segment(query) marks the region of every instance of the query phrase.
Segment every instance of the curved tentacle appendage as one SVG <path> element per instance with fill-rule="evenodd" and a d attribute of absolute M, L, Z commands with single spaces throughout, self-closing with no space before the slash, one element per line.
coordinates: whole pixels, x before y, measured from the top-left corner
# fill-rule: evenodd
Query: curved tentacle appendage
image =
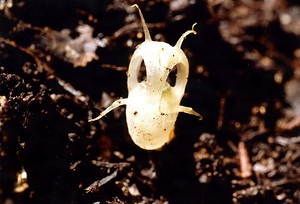
<path fill-rule="evenodd" d="M 150 34 L 141 11 L 137 5 L 133 5 L 139 12 L 145 36 L 145 41 L 139 45 L 133 54 L 129 65 L 127 85 L 128 87 L 128 98 L 124 99 L 120 99 L 116 101 L 99 115 L 98 117 L 89 121 L 98 120 L 112 110 L 122 105 L 126 105 L 126 118 L 129 133 L 134 143 L 143 149 L 150 150 L 158 149 L 173 139 L 175 123 L 179 112 L 195 115 L 201 119 L 201 115 L 189 107 L 181 106 L 180 102 L 184 94 L 189 72 L 189 64 L 186 56 L 181 49 L 181 45 L 186 36 L 192 33 L 196 34 L 194 28 L 196 24 L 193 25 L 191 30 L 186 31 L 179 39 L 174 47 L 164 42 L 160 42 L 152 41 Z M 176 67 L 177 71 L 175 86 L 171 86 L 167 81 L 169 75 L 171 70 Z M 144 62 L 146 69 L 146 80 L 139 82 L 138 76 L 142 62 Z"/>
<path fill-rule="evenodd" d="M 120 106 L 125 105 L 126 105 L 127 101 L 127 99 L 119 99 L 115 101 L 114 101 L 112 105 L 111 105 L 102 112 L 101 111 L 100 115 L 95 118 L 91 119 L 91 120 L 88 121 L 90 122 L 95 121 L 100 119 L 108 113 L 114 109 Z"/>
<path fill-rule="evenodd" d="M 194 23 L 192 26 L 192 30 L 189 30 L 182 34 L 182 35 L 177 42 L 175 46 L 175 47 L 180 48 L 181 48 L 181 46 L 183 42 L 183 41 L 189 34 L 193 34 L 196 35 L 197 33 L 194 29 L 194 28 L 197 24 L 198 23 Z"/>

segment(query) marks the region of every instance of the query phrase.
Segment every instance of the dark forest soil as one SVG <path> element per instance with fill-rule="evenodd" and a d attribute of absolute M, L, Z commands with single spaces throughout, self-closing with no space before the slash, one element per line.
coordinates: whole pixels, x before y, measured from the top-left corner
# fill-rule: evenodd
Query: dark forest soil
<path fill-rule="evenodd" d="M 166 203 L 300 203 L 300 5 L 298 1 L 273 0 L 269 1 L 232 1 L 164 0 L 142 1 L 65 0 L 61 1 L 5 0 L 0 2 L 0 203 Z M 136 2 L 141 8 L 153 39 L 174 45 L 180 36 L 196 22 L 197 35 L 189 35 L 181 46 L 190 62 L 190 73 L 185 95 L 181 104 L 192 108 L 203 115 L 201 122 L 196 117 L 179 113 L 175 127 L 175 138 L 158 151 L 145 151 L 132 142 L 127 129 L 124 107 L 116 109 L 100 120 L 89 124 L 88 120 L 95 117 L 119 97 L 127 98 L 126 73 L 131 56 L 135 49 L 144 39 L 138 11 L 130 6 Z"/>

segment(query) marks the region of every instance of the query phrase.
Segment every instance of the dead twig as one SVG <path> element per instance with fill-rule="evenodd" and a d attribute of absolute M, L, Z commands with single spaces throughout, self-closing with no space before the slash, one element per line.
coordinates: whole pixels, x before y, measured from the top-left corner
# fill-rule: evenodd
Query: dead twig
<path fill-rule="evenodd" d="M 278 128 L 284 131 L 288 131 L 293 129 L 297 127 L 300 127 L 300 116 L 295 116 L 291 118 L 285 118 L 278 120 L 277 125 Z"/>
<path fill-rule="evenodd" d="M 252 174 L 252 166 L 250 162 L 248 151 L 244 142 L 240 141 L 238 145 L 238 153 L 240 161 L 240 165 L 241 177 L 243 178 L 247 178 L 251 176 Z"/>
<path fill-rule="evenodd" d="M 93 183 L 86 188 L 85 187 L 86 193 L 94 192 L 98 192 L 101 186 L 105 185 L 107 183 L 113 179 L 117 176 L 117 171 L 116 169 L 113 173 L 105 177 L 100 180 L 98 180 Z"/>

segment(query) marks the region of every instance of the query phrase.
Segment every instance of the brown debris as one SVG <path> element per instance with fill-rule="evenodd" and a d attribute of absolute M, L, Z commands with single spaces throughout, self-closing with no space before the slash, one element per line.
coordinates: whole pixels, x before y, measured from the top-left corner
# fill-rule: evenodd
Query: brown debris
<path fill-rule="evenodd" d="M 98 45 L 97 45 L 96 41 L 93 37 L 93 28 L 86 24 L 84 25 L 80 25 L 75 29 L 80 35 L 74 39 L 70 37 L 70 30 L 66 29 L 59 32 L 48 28 L 47 32 L 43 32 L 40 37 L 41 39 L 41 45 L 45 47 L 46 50 L 58 57 L 74 65 L 75 68 L 79 66 L 84 67 L 90 62 L 95 59 L 98 59 L 98 57 L 95 53 Z"/>

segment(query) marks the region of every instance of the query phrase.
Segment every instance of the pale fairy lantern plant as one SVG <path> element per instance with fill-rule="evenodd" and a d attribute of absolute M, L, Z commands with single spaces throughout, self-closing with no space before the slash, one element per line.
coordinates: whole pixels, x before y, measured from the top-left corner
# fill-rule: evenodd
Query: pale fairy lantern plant
<path fill-rule="evenodd" d="M 150 34 L 141 11 L 137 5 L 132 5 L 138 9 L 142 23 L 145 37 L 145 41 L 139 45 L 133 54 L 129 65 L 127 87 L 128 85 L 128 98 L 121 99 L 117 100 L 97 117 L 89 121 L 98 120 L 114 109 L 122 105 L 126 105 L 126 118 L 129 133 L 134 143 L 140 147 L 147 150 L 153 150 L 161 148 L 165 144 L 174 138 L 174 127 L 179 112 L 195 115 L 201 118 L 201 115 L 189 107 L 181 106 L 180 102 L 184 94 L 188 78 L 189 68 L 187 57 L 181 49 L 181 45 L 185 37 L 191 33 L 196 34 L 193 24 L 192 30 L 186 31 L 179 39 L 174 47 L 164 42 L 160 42 L 152 41 Z M 171 86 L 167 81 L 169 74 L 177 66 L 177 72 L 175 85 Z M 143 81 L 139 82 L 138 77 L 143 60 L 146 67 L 146 77 Z"/>

